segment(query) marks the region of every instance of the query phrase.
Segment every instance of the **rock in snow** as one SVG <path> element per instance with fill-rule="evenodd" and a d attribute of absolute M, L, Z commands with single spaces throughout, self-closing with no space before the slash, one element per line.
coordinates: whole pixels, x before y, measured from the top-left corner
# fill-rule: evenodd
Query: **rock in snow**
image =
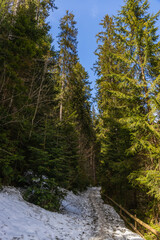
<path fill-rule="evenodd" d="M 62 203 L 62 213 L 51 212 L 24 201 L 20 193 L 17 189 L 10 187 L 5 187 L 0 193 L 0 240 L 72 240 L 142 240 L 141 237 L 127 229 L 123 221 L 112 207 L 103 203 L 100 196 L 100 188 L 90 188 L 82 194 L 76 195 L 71 192 L 68 193 L 65 199 Z"/>

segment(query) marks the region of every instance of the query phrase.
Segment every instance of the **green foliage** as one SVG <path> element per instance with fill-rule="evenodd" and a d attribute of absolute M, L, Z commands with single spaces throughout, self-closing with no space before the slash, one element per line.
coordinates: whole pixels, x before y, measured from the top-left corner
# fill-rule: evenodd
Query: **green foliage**
<path fill-rule="evenodd" d="M 54 47 L 51 46 L 52 38 L 49 34 L 50 26 L 45 22 L 50 10 L 55 8 L 54 0 L 47 0 L 39 1 L 33 0 L 17 1 L 13 0 L 5 1 L 0 1 L 1 12 L 0 13 L 0 86 L 0 185 L 11 185 L 23 187 L 28 189 L 25 195 L 26 199 L 47 209 L 52 210 L 58 210 L 63 196 L 57 186 L 74 190 L 82 190 L 90 183 L 92 168 L 89 163 L 94 161 L 94 150 L 95 136 L 92 124 L 90 105 L 90 88 L 87 80 L 88 76 L 85 70 L 78 61 L 77 46 L 77 35 L 76 22 L 72 13 L 67 12 L 60 22 L 60 32 L 59 37 L 60 51 L 55 52 Z M 61 105 L 63 108 L 62 113 L 62 118 L 59 117 L 59 109 Z M 30 181 L 27 173 L 31 172 Z"/>
<path fill-rule="evenodd" d="M 27 189 L 24 194 L 24 199 L 30 202 L 40 206 L 46 209 L 47 210 L 54 211 L 58 211 L 60 207 L 61 200 L 63 199 L 64 195 L 64 193 L 59 190 L 54 178 L 49 178 L 49 179 L 43 176 L 37 177 L 35 176 L 34 178 L 32 175 L 32 178 L 30 182 L 30 186 Z"/>
<path fill-rule="evenodd" d="M 159 201 L 160 201 L 160 193 L 159 189 L 160 183 L 160 174 L 159 170 L 145 170 L 147 171 L 142 171 L 134 172 L 129 175 L 129 179 L 132 183 L 136 185 L 140 185 L 143 189 L 146 189 L 148 195 L 152 196 L 153 197 Z"/>
<path fill-rule="evenodd" d="M 60 122 L 67 124 L 69 128 L 71 125 L 77 139 L 75 139 L 75 149 L 73 153 L 69 158 L 71 159 L 75 158 L 76 173 L 81 167 L 85 171 L 85 175 L 89 178 L 93 173 L 92 166 L 89 166 L 90 159 L 94 153 L 92 150 L 95 139 L 95 136 L 92 124 L 91 112 L 90 107 L 90 89 L 88 81 L 88 75 L 82 65 L 78 62 L 77 47 L 77 33 L 76 22 L 72 13 L 66 11 L 66 15 L 61 19 L 60 24 L 59 45 L 59 70 L 60 76 L 59 80 L 60 92 L 59 96 L 60 108 Z M 79 176 L 82 174 L 76 174 L 75 179 L 79 181 L 80 180 Z M 91 151 L 90 156 L 87 152 Z M 67 149 L 66 153 L 69 151 Z M 93 159 L 94 162 L 94 156 Z"/>
<path fill-rule="evenodd" d="M 98 75 L 97 84 L 98 93 L 97 98 L 99 110 L 99 116 L 97 127 L 97 136 L 101 143 L 100 174 L 100 179 L 104 191 L 111 195 L 119 200 L 119 194 L 122 202 L 127 200 L 128 208 L 133 208 L 138 207 L 141 212 L 142 201 L 147 208 L 147 194 L 154 200 L 149 207 L 152 213 L 149 218 L 159 219 L 154 210 L 159 204 L 159 163 L 160 159 L 159 150 L 160 139 L 159 132 L 159 107 L 158 103 L 159 95 L 159 44 L 156 24 L 159 14 L 152 15 L 148 12 L 149 8 L 148 1 L 131 0 L 127 0 L 117 16 L 112 18 L 106 15 L 101 23 L 103 29 L 97 36 L 98 47 L 96 51 L 97 61 L 95 68 Z M 131 204 L 127 198 L 128 194 L 130 196 Z M 142 216 L 147 215 L 145 209 Z M 142 193 L 144 197 L 139 197 Z"/>
<path fill-rule="evenodd" d="M 24 163 L 24 158 L 23 151 L 20 149 L 18 149 L 18 142 L 15 140 L 10 141 L 11 137 L 8 133 L 3 131 L 0 135 L 1 136 L 0 143 L 0 178 L 3 179 L 2 183 L 7 185 L 13 183 L 11 182 L 16 182 L 20 174 L 19 168 L 20 169 Z"/>
<path fill-rule="evenodd" d="M 144 234 L 144 236 L 146 240 L 157 240 L 157 237 L 153 234 L 150 232 L 148 232 Z M 160 229 L 159 224 L 154 225 L 156 224 L 153 225 L 151 222 L 150 225 L 151 227 L 159 232 L 160 232 Z"/>

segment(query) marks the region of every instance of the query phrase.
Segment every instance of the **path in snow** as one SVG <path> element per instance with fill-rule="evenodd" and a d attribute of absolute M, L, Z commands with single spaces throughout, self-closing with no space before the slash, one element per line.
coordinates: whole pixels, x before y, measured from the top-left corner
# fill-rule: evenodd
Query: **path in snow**
<path fill-rule="evenodd" d="M 89 191 L 89 195 L 90 201 L 94 210 L 94 214 L 93 218 L 95 218 L 95 235 L 97 236 L 90 238 L 93 240 L 95 239 L 100 240 L 142 240 L 142 238 L 136 234 L 132 232 L 126 228 L 124 222 L 116 212 L 113 207 L 109 206 L 111 205 L 104 204 L 102 199 L 101 198 L 100 193 L 100 189 L 96 188 L 91 188 Z"/>
<path fill-rule="evenodd" d="M 111 206 L 104 204 L 100 196 L 100 188 L 90 188 L 82 194 L 76 195 L 71 192 L 68 193 L 65 199 L 62 203 L 62 214 L 47 211 L 39 207 L 24 201 L 19 191 L 14 188 L 4 188 L 4 190 L 0 192 L 0 240 L 141 240 L 143 239 L 126 228 L 123 221 Z"/>

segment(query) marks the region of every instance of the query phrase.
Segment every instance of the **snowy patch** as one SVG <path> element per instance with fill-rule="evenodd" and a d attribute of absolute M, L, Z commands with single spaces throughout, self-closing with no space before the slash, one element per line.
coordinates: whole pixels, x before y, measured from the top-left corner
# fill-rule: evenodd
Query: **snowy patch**
<path fill-rule="evenodd" d="M 106 240 L 141 240 L 142 238 L 128 230 L 125 226 L 123 221 L 111 206 L 108 205 L 104 205 L 100 197 L 99 188 L 90 188 L 82 194 L 76 195 L 71 192 L 67 192 L 67 196 L 62 203 L 62 213 L 56 213 L 45 210 L 39 207 L 24 201 L 19 191 L 15 188 L 7 187 L 0 192 L 0 240 L 72 240 L 99 240 L 97 239 Z"/>

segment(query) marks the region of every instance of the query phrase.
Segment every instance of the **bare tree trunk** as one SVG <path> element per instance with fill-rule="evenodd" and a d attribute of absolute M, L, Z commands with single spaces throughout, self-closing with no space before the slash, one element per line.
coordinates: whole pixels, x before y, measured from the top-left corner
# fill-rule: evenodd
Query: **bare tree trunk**
<path fill-rule="evenodd" d="M 13 101 L 14 95 L 14 90 L 13 88 L 12 94 L 9 105 L 9 109 L 11 109 Z"/>
<path fill-rule="evenodd" d="M 62 77 L 61 91 L 60 102 L 60 121 L 62 121 L 63 113 L 63 105 L 64 91 L 65 79 L 65 75 L 63 72 Z"/>
<path fill-rule="evenodd" d="M 92 166 L 93 176 L 93 180 L 94 186 L 96 183 L 96 173 L 95 160 L 95 153 L 93 149 L 93 145 L 92 148 Z"/>
<path fill-rule="evenodd" d="M 37 0 L 36 7 L 37 5 L 36 12 L 36 20 L 39 26 L 39 19 L 40 5 L 40 0 Z"/>
<path fill-rule="evenodd" d="M 35 64 L 33 73 L 32 74 L 32 78 L 30 86 L 30 88 L 28 96 L 29 100 L 31 98 L 33 90 L 33 87 L 35 79 L 36 75 L 35 77 L 35 72 L 36 64 Z"/>
<path fill-rule="evenodd" d="M 45 151 L 46 145 L 46 141 L 47 135 L 46 137 L 47 133 L 47 114 L 45 118 L 45 123 L 44 136 L 43 148 Z"/>
<path fill-rule="evenodd" d="M 146 100 L 145 101 L 147 108 L 147 112 L 149 112 L 150 111 L 149 98 L 148 88 L 146 79 L 145 74 L 144 68 L 143 65 L 143 61 L 141 52 L 138 46 L 139 57 L 140 61 L 141 73 L 142 77 L 142 81 L 144 85 L 145 98 Z"/>
<path fill-rule="evenodd" d="M 60 107 L 60 121 L 62 121 L 62 117 L 63 109 L 63 103 L 61 98 Z"/>
<path fill-rule="evenodd" d="M 18 7 L 20 3 L 20 0 L 15 0 L 14 3 L 13 10 L 13 14 L 16 15 Z"/>
<path fill-rule="evenodd" d="M 0 87 L 0 93 L 1 93 L 4 87 L 6 80 L 6 72 L 5 63 L 4 65 L 4 69 L 3 74 L 1 78 L 2 79 L 2 83 Z"/>
<path fill-rule="evenodd" d="M 29 134 L 29 138 L 31 137 L 33 129 L 34 122 L 36 117 L 40 102 L 41 92 L 42 92 L 43 84 L 45 80 L 45 75 L 47 71 L 48 59 L 48 57 L 45 61 L 43 74 L 42 77 L 38 93 L 36 106 L 35 109 L 34 114 L 32 120 L 31 129 Z"/>

